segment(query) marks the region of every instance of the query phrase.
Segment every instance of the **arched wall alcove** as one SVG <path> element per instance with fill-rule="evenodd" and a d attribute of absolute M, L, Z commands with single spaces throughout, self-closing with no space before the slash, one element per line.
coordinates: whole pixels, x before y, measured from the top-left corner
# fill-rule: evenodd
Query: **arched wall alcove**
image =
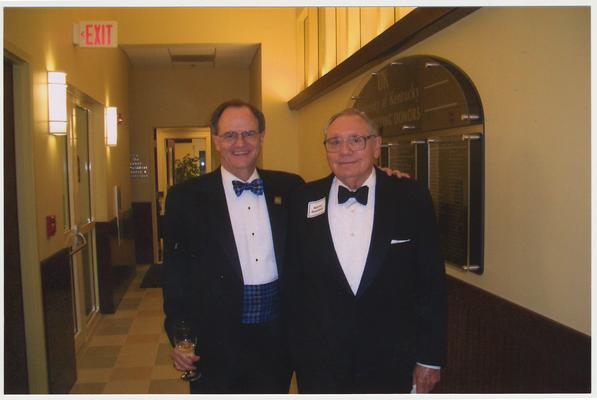
<path fill-rule="evenodd" d="M 446 60 L 431 56 L 424 55 L 401 58 L 392 61 L 363 81 L 357 92 L 352 98 L 352 106 L 365 112 L 376 124 L 383 141 L 380 165 L 407 172 L 422 185 L 428 188 L 431 194 L 438 220 L 443 253 L 449 265 L 481 274 L 483 270 L 483 213 L 484 117 L 482 103 L 474 84 L 462 70 Z"/>

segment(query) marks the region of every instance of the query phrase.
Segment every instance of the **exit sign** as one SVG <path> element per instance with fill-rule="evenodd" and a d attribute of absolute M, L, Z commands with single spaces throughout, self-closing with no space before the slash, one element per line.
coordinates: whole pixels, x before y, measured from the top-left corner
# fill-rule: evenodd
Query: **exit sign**
<path fill-rule="evenodd" d="M 73 31 L 73 38 L 74 44 L 80 47 L 94 47 L 98 48 L 107 47 L 117 47 L 117 37 L 118 29 L 116 21 L 83 21 L 78 23 L 74 24 Z"/>

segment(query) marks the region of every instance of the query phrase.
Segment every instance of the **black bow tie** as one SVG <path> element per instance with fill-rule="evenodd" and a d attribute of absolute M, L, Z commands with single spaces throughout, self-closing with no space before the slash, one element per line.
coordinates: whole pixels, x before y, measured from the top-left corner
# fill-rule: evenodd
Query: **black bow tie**
<path fill-rule="evenodd" d="M 338 195 L 338 200 L 339 204 L 345 203 L 348 199 L 352 197 L 356 199 L 360 203 L 363 205 L 366 205 L 368 200 L 368 193 L 369 189 L 368 186 L 363 186 L 353 192 L 349 190 L 343 186 L 339 186 Z"/>

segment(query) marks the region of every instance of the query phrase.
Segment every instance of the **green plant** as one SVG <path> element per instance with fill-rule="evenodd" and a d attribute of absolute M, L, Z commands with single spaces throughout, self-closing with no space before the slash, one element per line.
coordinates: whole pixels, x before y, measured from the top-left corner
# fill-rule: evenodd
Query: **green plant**
<path fill-rule="evenodd" d="M 179 160 L 175 160 L 175 179 L 176 183 L 179 183 L 196 176 L 200 175 L 198 160 L 199 162 L 199 157 L 192 157 L 187 153 L 183 158 Z"/>

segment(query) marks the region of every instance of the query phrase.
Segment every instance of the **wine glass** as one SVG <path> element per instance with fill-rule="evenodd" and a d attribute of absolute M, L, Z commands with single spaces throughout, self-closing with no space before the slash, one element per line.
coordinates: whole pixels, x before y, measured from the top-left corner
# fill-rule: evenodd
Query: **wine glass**
<path fill-rule="evenodd" d="M 179 321 L 174 327 L 173 334 L 174 342 L 176 350 L 182 353 L 191 354 L 195 354 L 195 350 L 197 342 L 197 337 L 192 332 L 190 326 L 183 321 Z M 194 381 L 200 378 L 201 374 L 195 370 L 191 370 L 181 373 L 181 379 L 187 381 Z"/>

